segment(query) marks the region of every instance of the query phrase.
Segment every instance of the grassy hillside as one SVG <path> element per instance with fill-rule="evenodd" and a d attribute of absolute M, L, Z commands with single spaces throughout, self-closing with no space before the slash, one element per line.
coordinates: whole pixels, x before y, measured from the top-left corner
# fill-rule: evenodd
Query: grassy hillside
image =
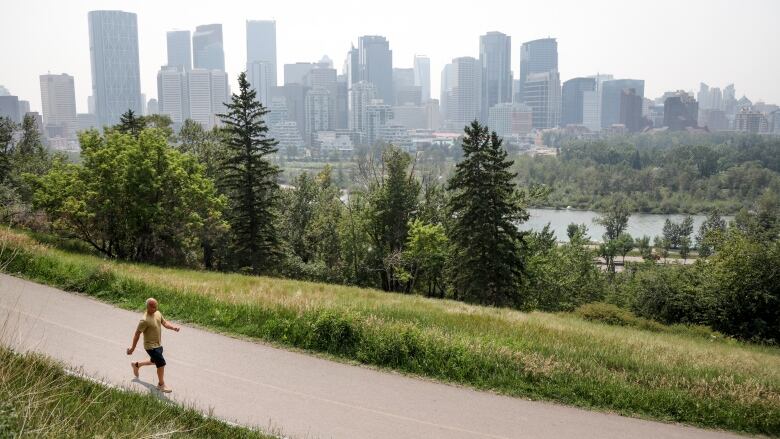
<path fill-rule="evenodd" d="M 6 251 L 0 258 L 11 259 L 7 271 L 68 290 L 84 292 L 128 309 L 141 309 L 145 297 L 156 296 L 168 318 L 351 360 L 512 395 L 547 400 L 630 415 L 724 429 L 780 436 L 780 349 L 751 345 L 702 335 L 694 331 L 652 331 L 593 323 L 570 315 L 519 312 L 356 288 L 279 279 L 173 269 L 107 261 L 91 256 L 65 252 L 42 245 L 22 234 L 1 228 L 0 241 L 6 241 L 16 254 Z"/>
<path fill-rule="evenodd" d="M 0 438 L 30 437 L 41 438 L 139 438 L 143 437 L 206 438 L 226 437 L 235 438 L 272 438 L 256 431 L 235 427 L 214 419 L 204 417 L 196 411 L 165 402 L 150 394 L 143 394 L 105 387 L 93 381 L 67 374 L 59 364 L 44 357 L 33 354 L 19 354 L 0 346 Z"/>

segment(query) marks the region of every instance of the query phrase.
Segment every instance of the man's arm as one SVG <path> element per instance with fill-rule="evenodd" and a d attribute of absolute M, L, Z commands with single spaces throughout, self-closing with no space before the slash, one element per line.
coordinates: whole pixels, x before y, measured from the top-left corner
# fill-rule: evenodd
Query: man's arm
<path fill-rule="evenodd" d="M 131 355 L 135 349 L 140 337 L 141 333 L 141 331 L 136 330 L 134 336 L 133 335 L 132 346 L 126 350 L 127 354 L 127 355 Z"/>
<path fill-rule="evenodd" d="M 167 320 L 164 319 L 163 318 L 161 323 L 164 328 L 178 332 L 179 332 L 180 328 L 180 327 L 174 325 L 169 323 Z"/>

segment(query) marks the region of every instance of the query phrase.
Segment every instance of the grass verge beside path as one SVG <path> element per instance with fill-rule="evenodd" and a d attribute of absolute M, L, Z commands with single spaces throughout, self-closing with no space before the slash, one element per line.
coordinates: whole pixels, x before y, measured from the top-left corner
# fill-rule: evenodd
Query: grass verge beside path
<path fill-rule="evenodd" d="M 168 318 L 364 363 L 511 395 L 547 400 L 648 418 L 780 437 L 780 350 L 690 334 L 656 332 L 589 322 L 571 315 L 520 312 L 328 284 L 164 268 L 106 261 L 92 256 L 69 253 L 46 247 L 19 233 L 0 228 L 0 239 L 18 251 L 6 271 L 68 290 L 83 292 L 128 309 L 140 310 L 146 297 L 156 296 Z"/>
<path fill-rule="evenodd" d="M 20 354 L 0 346 L 0 438 L 34 437 L 39 438 L 140 438 L 145 437 L 198 438 L 273 438 L 256 431 L 229 425 L 216 419 L 204 417 L 196 411 L 163 401 L 150 394 L 144 394 L 106 387 L 86 379 L 67 374 L 60 364 L 37 354 Z"/>

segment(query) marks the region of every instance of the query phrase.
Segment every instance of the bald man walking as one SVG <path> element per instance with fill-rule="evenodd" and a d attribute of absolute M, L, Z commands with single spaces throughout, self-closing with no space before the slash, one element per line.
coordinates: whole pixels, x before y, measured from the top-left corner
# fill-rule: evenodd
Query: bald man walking
<path fill-rule="evenodd" d="M 154 364 L 157 369 L 158 380 L 159 380 L 157 388 L 160 392 L 169 393 L 173 390 L 165 385 L 164 376 L 164 370 L 166 362 L 163 356 L 163 348 L 161 344 L 161 327 L 178 332 L 180 328 L 167 322 L 158 309 L 158 302 L 153 298 L 146 299 L 146 310 L 138 325 L 134 334 L 131 347 L 127 349 L 127 355 L 131 355 L 134 351 L 142 333 L 144 340 L 144 348 L 150 357 L 150 361 L 132 362 L 131 365 L 134 376 L 138 379 L 140 367 L 146 366 Z"/>

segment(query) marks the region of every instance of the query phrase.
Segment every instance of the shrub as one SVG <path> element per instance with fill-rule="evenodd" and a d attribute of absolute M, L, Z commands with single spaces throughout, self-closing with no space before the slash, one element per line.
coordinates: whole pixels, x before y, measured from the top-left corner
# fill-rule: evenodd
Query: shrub
<path fill-rule="evenodd" d="M 692 267 L 646 266 L 639 270 L 623 287 L 632 290 L 630 294 L 633 298 L 630 308 L 639 316 L 659 321 L 666 324 L 707 324 L 711 322 L 713 310 L 713 298 L 702 285 L 702 266 Z"/>

